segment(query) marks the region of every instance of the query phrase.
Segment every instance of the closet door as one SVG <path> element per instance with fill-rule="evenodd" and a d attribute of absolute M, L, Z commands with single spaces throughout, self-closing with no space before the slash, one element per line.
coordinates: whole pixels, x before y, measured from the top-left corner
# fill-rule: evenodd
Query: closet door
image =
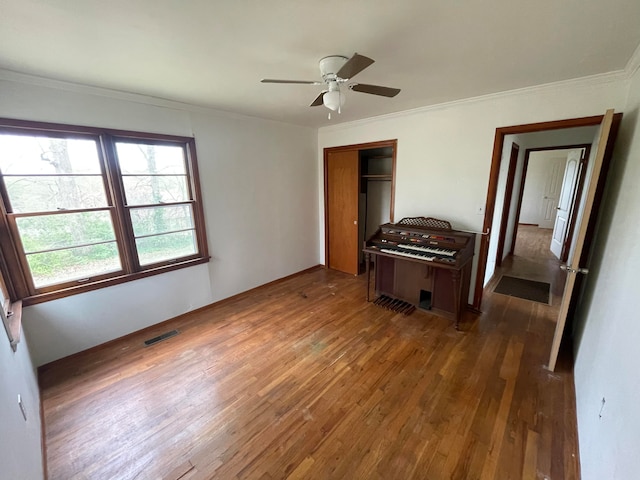
<path fill-rule="evenodd" d="M 326 220 L 328 245 L 326 250 L 328 267 L 350 274 L 358 275 L 358 268 L 359 250 L 361 246 L 358 241 L 358 210 L 359 188 L 359 157 L 358 150 L 349 150 L 336 152 L 328 152 L 325 165 L 326 199 Z"/>

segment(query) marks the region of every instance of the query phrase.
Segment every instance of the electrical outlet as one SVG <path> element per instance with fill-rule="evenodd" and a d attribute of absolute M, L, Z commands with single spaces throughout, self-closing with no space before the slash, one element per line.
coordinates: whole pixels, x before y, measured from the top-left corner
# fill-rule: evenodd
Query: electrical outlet
<path fill-rule="evenodd" d="M 484 215 L 485 211 L 485 207 L 482 205 L 480 205 L 476 207 L 476 214 L 479 215 Z"/>
<path fill-rule="evenodd" d="M 23 417 L 25 421 L 27 421 L 27 417 L 25 408 L 20 394 L 18 394 L 18 404 L 21 411 Z"/>

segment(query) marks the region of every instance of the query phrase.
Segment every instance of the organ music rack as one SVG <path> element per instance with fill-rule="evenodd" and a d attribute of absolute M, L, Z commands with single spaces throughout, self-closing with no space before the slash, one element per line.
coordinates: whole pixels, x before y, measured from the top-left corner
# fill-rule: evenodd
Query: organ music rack
<path fill-rule="evenodd" d="M 373 258 L 376 297 L 383 295 L 406 302 L 416 307 L 454 320 L 458 330 L 460 318 L 467 304 L 475 239 L 475 234 L 453 230 L 449 222 L 428 217 L 407 217 L 394 224 L 390 223 L 381 225 L 375 234 L 365 241 L 363 250 L 366 258 L 367 292 L 367 301 L 370 301 L 370 280 L 371 272 L 370 263 Z"/>

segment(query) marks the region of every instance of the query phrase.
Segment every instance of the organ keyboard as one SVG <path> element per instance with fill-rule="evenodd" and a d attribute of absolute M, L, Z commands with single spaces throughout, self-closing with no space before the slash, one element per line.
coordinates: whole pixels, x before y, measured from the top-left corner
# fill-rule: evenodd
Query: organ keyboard
<path fill-rule="evenodd" d="M 418 217 L 405 218 L 395 224 L 390 223 L 382 225 L 365 243 L 365 248 L 368 284 L 367 299 L 369 301 L 370 259 L 374 260 L 376 295 L 383 295 L 404 301 L 416 307 L 455 319 L 457 329 L 461 314 L 467 304 L 471 271 L 471 262 L 474 251 L 475 238 L 473 234 L 453 230 L 448 222 L 432 218 Z"/>

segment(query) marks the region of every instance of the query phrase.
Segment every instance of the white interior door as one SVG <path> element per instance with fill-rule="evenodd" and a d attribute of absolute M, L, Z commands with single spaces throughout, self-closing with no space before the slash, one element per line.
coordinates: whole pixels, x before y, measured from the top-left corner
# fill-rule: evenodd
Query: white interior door
<path fill-rule="evenodd" d="M 539 223 L 539 228 L 553 228 L 556 216 L 556 209 L 563 181 L 563 175 L 565 168 L 565 159 L 555 158 L 549 159 L 549 166 L 544 187 L 544 194 L 542 199 L 541 212 L 541 217 Z"/>
<path fill-rule="evenodd" d="M 560 258 L 563 247 L 566 237 L 568 224 L 575 190 L 577 183 L 578 173 L 584 149 L 571 150 L 568 154 L 558 203 L 550 248 L 551 252 L 558 258 Z"/>
<path fill-rule="evenodd" d="M 610 137 L 614 111 L 612 109 L 607 111 L 602 121 L 597 139 L 594 143 L 595 156 L 593 162 L 589 162 L 591 170 L 590 175 L 587 170 L 586 182 L 588 182 L 585 196 L 580 202 L 580 207 L 577 213 L 576 229 L 569 256 L 569 260 L 566 266 L 562 265 L 567 272 L 567 277 L 551 349 L 548 366 L 549 370 L 554 371 L 567 317 L 570 303 L 574 290 L 576 274 L 588 274 L 587 265 L 579 265 L 585 241 L 586 233 L 592 211 L 595 195 L 608 141 Z"/>

